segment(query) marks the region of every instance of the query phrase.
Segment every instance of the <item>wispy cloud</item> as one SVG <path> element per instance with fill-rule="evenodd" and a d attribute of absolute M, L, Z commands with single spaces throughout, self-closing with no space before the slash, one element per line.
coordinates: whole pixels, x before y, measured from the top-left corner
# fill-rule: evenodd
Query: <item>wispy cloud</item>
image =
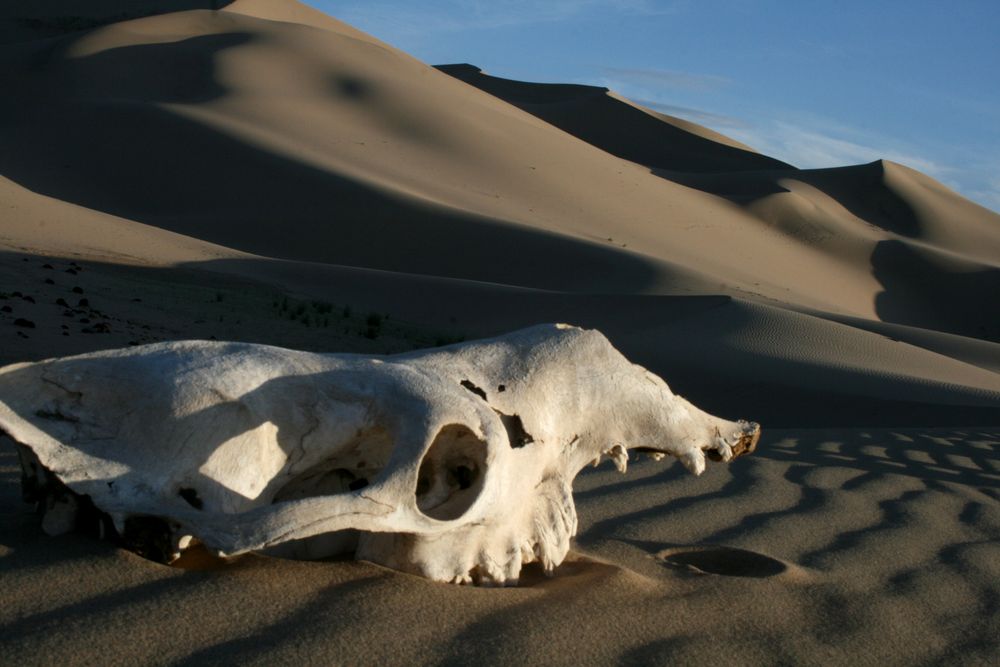
<path fill-rule="evenodd" d="M 716 75 L 659 69 L 623 68 L 605 67 L 600 70 L 604 77 L 613 82 L 621 82 L 656 89 L 679 89 L 691 91 L 705 91 L 714 90 L 725 86 L 732 82 L 728 78 Z"/>
<path fill-rule="evenodd" d="M 803 168 L 820 168 L 864 163 L 885 159 L 901 163 L 940 179 L 948 178 L 952 170 L 909 147 L 901 146 L 889 138 L 868 134 L 833 123 L 805 124 L 788 120 L 773 120 L 755 124 L 745 129 L 730 132 L 735 138 L 748 144 L 763 152 Z"/>
<path fill-rule="evenodd" d="M 745 121 L 733 117 L 692 108 L 662 103 L 652 100 L 629 98 L 636 103 L 653 110 L 716 128 L 747 128 L 750 126 Z"/>
<path fill-rule="evenodd" d="M 675 3 L 652 0 L 554 0 L 542 1 L 520 0 L 444 0 L 429 6 L 421 5 L 416 7 L 398 0 L 370 0 L 363 2 L 324 3 L 320 0 L 314 0 L 314 4 L 322 6 L 339 18 L 349 23 L 384 26 L 399 34 L 414 33 L 422 34 L 455 32 L 473 29 L 490 29 L 562 21 L 599 12 L 647 16 L 672 14 Z"/>
<path fill-rule="evenodd" d="M 981 160 L 973 152 L 961 159 L 939 157 L 932 148 L 909 146 L 889 137 L 866 132 L 827 120 L 806 118 L 759 121 L 726 131 L 728 135 L 764 153 L 803 168 L 821 168 L 866 163 L 881 159 L 900 163 L 929 175 L 964 196 L 995 211 L 1000 211 L 1000 163 Z M 718 127 L 707 119 L 703 124 Z"/>

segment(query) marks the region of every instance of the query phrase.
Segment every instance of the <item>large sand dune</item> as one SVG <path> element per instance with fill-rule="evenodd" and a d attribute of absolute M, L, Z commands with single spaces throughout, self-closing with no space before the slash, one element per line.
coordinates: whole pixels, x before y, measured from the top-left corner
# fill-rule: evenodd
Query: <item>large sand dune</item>
<path fill-rule="evenodd" d="M 752 458 L 690 479 L 676 466 L 642 462 L 624 479 L 601 468 L 577 483 L 582 526 L 574 557 L 551 582 L 535 578 L 515 592 L 442 587 L 363 563 L 294 563 L 253 557 L 220 572 L 165 569 L 81 536 L 48 540 L 17 497 L 14 452 L 0 451 L 1 651 L 11 663 L 317 662 L 380 663 L 538 662 L 972 664 L 998 660 L 1000 327 L 1000 215 L 971 203 L 924 174 L 888 161 L 829 169 L 800 170 L 703 127 L 646 109 L 602 88 L 507 81 L 467 65 L 434 67 L 293 0 L 17 2 L 0 11 L 0 364 L 178 337 L 232 338 L 319 350 L 393 352 L 558 320 L 601 329 L 630 358 L 664 376 L 674 389 L 715 414 L 760 420 L 766 436 Z"/>

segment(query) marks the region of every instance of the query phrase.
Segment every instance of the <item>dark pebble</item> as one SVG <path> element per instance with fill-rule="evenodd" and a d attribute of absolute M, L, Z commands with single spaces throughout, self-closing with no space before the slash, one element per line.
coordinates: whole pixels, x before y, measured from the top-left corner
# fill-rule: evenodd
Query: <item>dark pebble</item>
<path fill-rule="evenodd" d="M 81 318 L 78 321 L 83 324 L 88 324 L 90 323 L 90 319 L 85 317 Z"/>
<path fill-rule="evenodd" d="M 76 294 L 83 294 L 84 290 L 80 287 L 78 286 L 74 286 L 71 291 Z"/>
<path fill-rule="evenodd" d="M 70 268 L 65 270 L 65 272 L 72 275 L 77 275 L 78 271 L 72 268 Z"/>
<path fill-rule="evenodd" d="M 89 301 L 87 298 L 83 298 L 78 301 L 78 306 L 81 307 L 88 307 L 90 306 Z"/>
<path fill-rule="evenodd" d="M 0 307 L 0 312 L 9 313 L 13 312 L 12 306 L 6 305 L 2 307 Z"/>
<path fill-rule="evenodd" d="M 22 297 L 23 300 L 32 304 L 36 303 L 35 299 L 31 296 L 25 296 Z"/>
<path fill-rule="evenodd" d="M 44 269 L 51 269 L 55 268 L 50 264 L 46 263 L 42 265 L 43 270 Z"/>
<path fill-rule="evenodd" d="M 55 281 L 53 279 L 49 278 L 46 278 L 44 282 L 49 285 L 55 285 Z"/>
<path fill-rule="evenodd" d="M 32 321 L 23 318 L 19 318 L 14 321 L 14 325 L 17 326 L 27 328 L 35 328 L 35 323 Z"/>
<path fill-rule="evenodd" d="M 69 305 L 64 298 L 58 298 L 55 302 L 55 304 L 69 309 Z"/>

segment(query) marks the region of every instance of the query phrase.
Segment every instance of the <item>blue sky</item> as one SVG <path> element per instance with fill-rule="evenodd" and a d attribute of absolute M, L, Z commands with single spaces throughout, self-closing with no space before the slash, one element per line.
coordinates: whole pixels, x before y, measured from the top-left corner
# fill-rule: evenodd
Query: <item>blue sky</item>
<path fill-rule="evenodd" d="M 880 0 L 825 2 L 778 0 L 442 0 L 409 3 L 401 0 L 306 0 L 310 4 L 431 64 L 470 62 L 497 76 L 532 81 L 581 83 L 606 86 L 647 105 L 698 122 L 740 140 L 768 154 L 806 168 L 857 164 L 885 157 L 923 171 L 978 202 L 1000 212 L 1000 0 Z"/>

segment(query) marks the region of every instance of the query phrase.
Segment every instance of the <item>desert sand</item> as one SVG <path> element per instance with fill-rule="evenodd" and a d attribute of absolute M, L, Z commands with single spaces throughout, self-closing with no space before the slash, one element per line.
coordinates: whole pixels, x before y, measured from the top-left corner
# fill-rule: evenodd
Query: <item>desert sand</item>
<path fill-rule="evenodd" d="M 575 493 L 581 526 L 569 560 L 549 579 L 532 570 L 518 588 L 484 589 L 437 584 L 364 562 L 300 562 L 251 555 L 221 569 L 178 569 L 156 564 L 82 534 L 48 538 L 21 497 L 14 449 L 0 449 L 0 662 L 7 664 L 878 664 L 996 664 L 1000 652 L 1000 217 L 919 172 L 891 161 L 803 171 L 690 122 L 658 114 L 603 88 L 506 81 L 464 64 L 433 67 L 293 0 L 89 2 L 15 0 L 0 14 L 0 364 L 187 337 L 244 340 L 319 351 L 391 353 L 492 335 L 544 321 L 598 328 L 627 356 L 665 378 L 674 390 L 716 415 L 757 420 L 765 430 L 756 454 L 693 478 L 676 462 L 637 461 L 623 477 L 608 463 L 577 478 Z"/>

